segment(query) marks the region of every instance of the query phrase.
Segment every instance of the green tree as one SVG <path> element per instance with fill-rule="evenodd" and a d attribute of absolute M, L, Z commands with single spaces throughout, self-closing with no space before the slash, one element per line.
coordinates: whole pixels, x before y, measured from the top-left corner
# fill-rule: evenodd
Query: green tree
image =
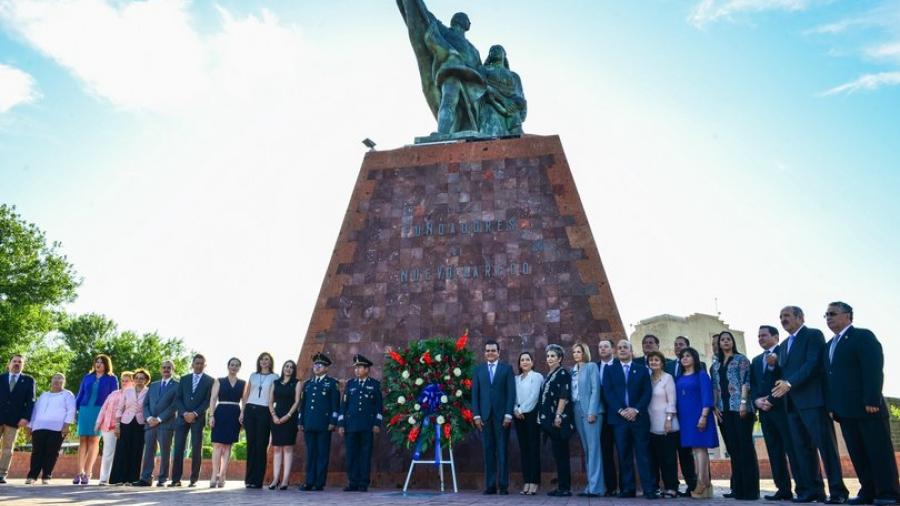
<path fill-rule="evenodd" d="M 125 370 L 133 370 L 140 367 L 148 369 L 155 380 L 158 376 L 159 366 L 163 360 L 170 359 L 174 362 L 176 374 L 187 374 L 191 353 L 180 338 L 162 338 L 157 332 L 139 333 L 129 330 L 118 332 L 115 322 L 102 315 L 92 313 L 68 317 L 60 327 L 59 332 L 62 340 L 71 353 L 67 376 L 73 391 L 77 389 L 82 377 L 92 369 L 94 357 L 102 353 L 112 357 L 114 371 L 118 373 Z"/>
<path fill-rule="evenodd" d="M 5 364 L 11 354 L 27 352 L 58 324 L 62 305 L 75 299 L 76 290 L 80 283 L 73 267 L 61 253 L 58 241 L 48 244 L 45 234 L 36 226 L 23 220 L 11 205 L 0 204 L 0 356 Z"/>

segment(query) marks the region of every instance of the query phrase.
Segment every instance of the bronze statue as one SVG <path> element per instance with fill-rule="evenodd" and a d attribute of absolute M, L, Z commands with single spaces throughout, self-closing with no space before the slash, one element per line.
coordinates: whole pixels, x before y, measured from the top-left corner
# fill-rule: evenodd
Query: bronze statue
<path fill-rule="evenodd" d="M 465 12 L 453 15 L 449 29 L 425 7 L 424 0 L 396 0 L 408 29 L 410 41 L 417 59 L 424 95 L 438 123 L 437 131 L 428 137 L 417 138 L 416 142 L 427 142 L 454 139 L 503 137 L 521 135 L 527 109 L 519 76 L 510 70 L 505 50 L 500 46 L 493 46 L 486 61 L 482 64 L 478 50 L 464 37 L 471 25 Z"/>

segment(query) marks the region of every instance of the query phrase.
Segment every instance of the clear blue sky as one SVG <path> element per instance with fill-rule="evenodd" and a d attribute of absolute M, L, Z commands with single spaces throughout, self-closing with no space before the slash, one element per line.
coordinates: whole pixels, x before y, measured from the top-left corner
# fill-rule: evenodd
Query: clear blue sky
<path fill-rule="evenodd" d="M 143 1 L 79 0 L 48 2 L 0 0 L 0 197 L 60 241 L 85 281 L 72 311 L 101 311 L 129 328 L 179 336 L 210 357 L 216 374 L 232 353 L 250 361 L 263 346 L 274 351 L 278 360 L 296 358 L 363 154 L 361 138 L 372 137 L 382 149 L 404 145 L 435 126 L 420 91 L 414 60 L 395 1 Z M 427 5 L 445 23 L 458 9 L 470 13 L 470 38 L 484 54 L 494 42 L 506 46 L 513 69 L 521 75 L 529 102 L 528 133 L 561 135 L 626 326 L 659 313 L 713 312 L 715 298 L 725 320 L 748 333 L 751 354 L 759 350 L 752 338 L 759 323 L 776 324 L 779 307 L 794 303 L 807 309 L 810 324 L 822 328 L 826 302 L 840 298 L 855 306 L 858 324 L 876 331 L 889 357 L 898 355 L 900 210 L 900 2 L 860 0 L 622 1 L 430 1 Z M 900 372 L 888 369 L 886 392 L 900 396 Z"/>

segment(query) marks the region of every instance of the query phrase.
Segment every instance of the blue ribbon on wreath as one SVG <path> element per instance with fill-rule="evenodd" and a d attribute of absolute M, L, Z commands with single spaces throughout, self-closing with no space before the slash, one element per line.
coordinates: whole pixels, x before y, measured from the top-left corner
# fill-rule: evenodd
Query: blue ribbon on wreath
<path fill-rule="evenodd" d="M 429 427 L 431 418 L 438 410 L 441 404 L 441 397 L 445 395 L 439 384 L 434 382 L 427 385 L 418 396 L 417 401 L 420 405 L 424 415 L 423 430 Z M 440 465 L 442 456 L 440 443 L 441 439 L 438 428 L 435 431 L 435 459 L 434 463 L 436 467 Z M 421 456 L 421 448 L 424 438 L 419 437 L 414 453 L 414 459 L 419 460 Z"/>

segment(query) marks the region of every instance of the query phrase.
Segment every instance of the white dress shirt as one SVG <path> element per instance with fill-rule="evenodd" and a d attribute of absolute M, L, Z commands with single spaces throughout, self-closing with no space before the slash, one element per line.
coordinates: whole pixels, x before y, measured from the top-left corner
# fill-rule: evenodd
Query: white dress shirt
<path fill-rule="evenodd" d="M 533 370 L 524 375 L 520 374 L 515 377 L 516 389 L 516 405 L 514 410 L 516 413 L 525 414 L 534 410 L 537 404 L 544 379 L 542 375 L 536 371 Z"/>
<path fill-rule="evenodd" d="M 75 420 L 76 408 L 75 397 L 71 391 L 63 389 L 59 392 L 52 392 L 48 391 L 41 394 L 34 406 L 31 419 L 28 425 L 33 431 L 42 430 L 49 430 L 58 432 L 62 430 L 64 424 L 72 424 Z"/>

